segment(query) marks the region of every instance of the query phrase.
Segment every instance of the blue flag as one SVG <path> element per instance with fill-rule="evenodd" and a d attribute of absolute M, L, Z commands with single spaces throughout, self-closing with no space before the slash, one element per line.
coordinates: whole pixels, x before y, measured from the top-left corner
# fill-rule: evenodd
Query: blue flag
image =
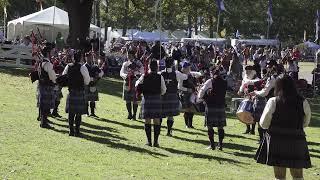
<path fill-rule="evenodd" d="M 267 13 L 268 17 L 268 21 L 271 25 L 273 23 L 272 12 L 272 0 L 269 0 L 268 10 Z"/>
<path fill-rule="evenodd" d="M 216 0 L 217 6 L 219 12 L 223 11 L 227 11 L 226 10 L 223 0 Z"/>

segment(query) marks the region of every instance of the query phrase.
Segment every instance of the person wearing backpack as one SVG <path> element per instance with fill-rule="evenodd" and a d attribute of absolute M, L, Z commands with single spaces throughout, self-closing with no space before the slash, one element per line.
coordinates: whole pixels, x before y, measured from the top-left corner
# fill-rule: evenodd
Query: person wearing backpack
<path fill-rule="evenodd" d="M 63 75 L 67 74 L 68 80 L 68 87 L 69 93 L 67 97 L 66 106 L 66 113 L 68 113 L 69 129 L 70 129 L 69 134 L 69 136 L 74 136 L 79 137 L 80 135 L 80 129 L 81 119 L 83 114 L 87 114 L 87 104 L 85 96 L 85 86 L 89 84 L 90 80 L 90 76 L 88 70 L 86 66 L 80 64 L 81 54 L 81 52 L 76 52 L 74 56 L 74 63 L 71 63 L 67 65 L 63 73 Z M 74 129 L 74 125 L 75 123 L 75 127 Z"/>
<path fill-rule="evenodd" d="M 213 150 L 215 149 L 214 136 L 214 127 L 218 128 L 219 143 L 218 144 L 219 150 L 222 150 L 223 146 L 223 141 L 225 134 L 223 127 L 227 126 L 226 125 L 225 99 L 227 88 L 227 84 L 226 80 L 224 80 L 220 74 L 220 69 L 221 68 L 217 67 L 212 70 L 211 74 L 212 78 L 206 81 L 202 88 L 200 90 L 198 94 L 198 99 L 205 102 L 205 119 L 206 125 L 208 129 L 208 134 L 210 145 L 208 148 Z"/>

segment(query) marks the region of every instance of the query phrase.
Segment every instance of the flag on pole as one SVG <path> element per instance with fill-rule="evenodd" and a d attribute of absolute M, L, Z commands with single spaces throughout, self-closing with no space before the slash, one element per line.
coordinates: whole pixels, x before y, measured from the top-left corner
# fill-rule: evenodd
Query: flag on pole
<path fill-rule="evenodd" d="M 216 0 L 217 6 L 219 12 L 223 11 L 227 11 L 226 10 L 224 3 L 224 0 Z"/>
<path fill-rule="evenodd" d="M 319 30 L 320 26 L 319 28 L 320 22 L 320 11 L 318 10 L 317 9 L 316 18 L 316 31 L 315 38 L 315 42 L 317 42 L 319 37 L 319 32 L 320 28 Z"/>
<path fill-rule="evenodd" d="M 270 26 L 273 22 L 272 13 L 272 0 L 269 0 L 268 10 L 267 13 L 268 17 L 268 21 L 270 24 Z"/>
<path fill-rule="evenodd" d="M 241 35 L 240 34 L 239 30 L 237 30 L 235 34 L 236 39 L 239 39 Z"/>

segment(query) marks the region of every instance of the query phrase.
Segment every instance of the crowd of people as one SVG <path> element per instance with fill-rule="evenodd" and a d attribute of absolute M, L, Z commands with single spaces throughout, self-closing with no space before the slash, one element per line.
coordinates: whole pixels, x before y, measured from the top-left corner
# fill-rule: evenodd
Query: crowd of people
<path fill-rule="evenodd" d="M 120 75 L 123 79 L 123 98 L 128 114 L 127 119 L 134 120 L 140 118 L 145 120 L 144 128 L 148 146 L 160 147 L 159 137 L 163 120 L 167 119 L 167 136 L 173 136 L 174 117 L 183 112 L 186 128 L 193 128 L 193 118 L 196 113 L 203 113 L 207 129 L 209 149 L 213 150 L 217 148 L 223 151 L 223 140 L 225 135 L 226 117 L 226 92 L 230 91 L 244 98 L 242 111 L 249 113 L 252 120 L 241 119 L 248 124 L 245 133 L 255 134 L 255 124 L 258 123 L 259 141 L 260 146 L 255 157 L 258 163 L 274 166 L 276 179 L 285 179 L 285 167 L 290 168 L 292 176 L 297 179 L 303 178 L 302 169 L 311 167 L 311 163 L 304 130 L 310 122 L 311 110 L 307 100 L 300 95 L 296 87 L 298 78 L 300 54 L 297 49 L 284 49 L 280 51 L 272 47 L 258 47 L 239 44 L 235 47 L 219 47 L 212 44 L 208 45 L 196 43 L 189 43 L 185 44 L 173 43 L 163 44 L 156 42 L 151 46 L 145 42 L 132 42 L 124 45 L 120 50 L 128 59 L 122 64 Z M 52 49 L 49 45 L 41 48 L 41 54 L 36 56 L 35 71 L 31 75 L 33 81 L 38 80 L 38 100 L 40 128 L 52 128 L 48 122 L 48 116 L 60 117 L 58 109 L 62 95 L 61 91 L 62 87 L 68 87 L 69 93 L 67 97 L 66 108 L 68 115 L 70 136 L 81 136 L 80 129 L 82 115 L 86 114 L 95 117 L 95 102 L 99 100 L 97 84 L 105 72 L 104 67 L 91 50 L 87 52 L 65 49 L 56 56 L 52 56 Z M 214 128 L 217 128 L 218 136 L 218 143 L 216 144 L 214 138 Z M 141 103 L 140 113 L 137 112 Z M 154 133 L 152 141 L 152 126 Z M 314 73 L 319 72 L 316 68 Z"/>

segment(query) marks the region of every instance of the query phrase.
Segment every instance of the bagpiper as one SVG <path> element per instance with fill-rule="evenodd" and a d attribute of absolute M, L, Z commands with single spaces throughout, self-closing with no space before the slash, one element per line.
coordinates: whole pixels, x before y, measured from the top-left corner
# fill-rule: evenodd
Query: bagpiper
<path fill-rule="evenodd" d="M 82 117 L 82 115 L 87 113 L 87 105 L 85 91 L 85 86 L 89 85 L 90 80 L 90 76 L 88 70 L 86 66 L 80 64 L 81 56 L 81 52 L 76 52 L 74 55 L 74 63 L 69 63 L 66 67 L 63 73 L 63 75 L 67 74 L 68 80 L 68 87 L 69 93 L 67 97 L 66 106 L 66 113 L 68 113 L 69 129 L 70 129 L 69 134 L 69 136 L 75 136 L 79 137 L 80 135 L 80 128 Z M 75 127 L 74 129 L 74 125 L 75 123 Z"/>
<path fill-rule="evenodd" d="M 142 75 L 137 81 L 135 87 L 142 86 L 141 88 L 143 96 L 141 104 L 141 111 L 142 119 L 145 119 L 145 131 L 147 138 L 147 145 L 152 147 L 151 132 L 151 120 L 153 120 L 154 126 L 154 138 L 153 147 L 159 147 L 158 139 L 160 134 L 161 128 L 160 118 L 162 118 L 162 106 L 161 95 L 164 95 L 166 92 L 166 87 L 163 76 L 158 73 L 158 65 L 156 60 L 151 60 L 149 67 L 150 71 L 147 75 Z"/>
<path fill-rule="evenodd" d="M 126 107 L 128 112 L 128 116 L 127 118 L 131 120 L 131 119 L 136 120 L 136 116 L 138 107 L 138 100 L 136 95 L 135 84 L 138 79 L 144 71 L 143 66 L 143 65 L 140 61 L 135 59 L 135 52 L 131 50 L 129 50 L 127 54 L 128 61 L 124 62 L 120 71 L 120 76 L 124 79 L 123 88 L 123 98 L 126 102 Z M 133 109 L 133 114 L 132 112 Z"/>
<path fill-rule="evenodd" d="M 95 117 L 97 117 L 95 113 L 96 105 L 96 101 L 100 101 L 99 100 L 97 85 L 98 80 L 101 79 L 104 73 L 94 62 L 94 58 L 92 52 L 90 52 L 85 54 L 85 57 L 86 63 L 83 65 L 87 67 L 90 77 L 90 81 L 89 85 L 85 87 L 86 97 L 88 108 L 89 109 L 89 105 L 90 107 L 90 116 Z M 89 110 L 88 110 L 88 114 L 89 114 Z"/>
<path fill-rule="evenodd" d="M 174 64 L 174 60 L 171 58 L 166 58 L 166 64 L 165 62 L 166 67 L 164 71 L 161 72 L 162 77 L 163 76 L 167 89 L 166 93 L 162 96 L 162 113 L 164 118 L 167 117 L 167 136 L 172 136 L 172 129 L 174 122 L 174 116 L 178 116 L 180 113 L 180 104 L 178 96 L 178 82 L 186 80 L 188 77 L 187 75 L 182 73 L 178 71 L 174 71 L 173 68 Z"/>

